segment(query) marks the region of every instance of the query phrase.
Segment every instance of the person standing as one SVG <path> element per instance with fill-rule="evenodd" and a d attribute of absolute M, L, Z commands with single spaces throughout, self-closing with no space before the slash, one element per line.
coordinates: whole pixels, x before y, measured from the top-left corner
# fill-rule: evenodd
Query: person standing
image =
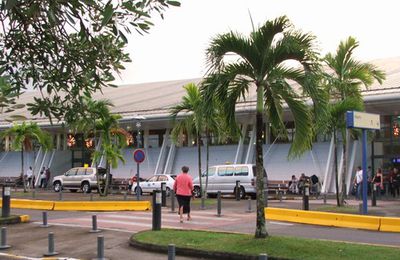
<path fill-rule="evenodd" d="M 39 186 L 40 188 L 44 188 L 45 187 L 46 177 L 45 172 L 45 168 L 44 166 L 40 172 L 39 179 Z"/>
<path fill-rule="evenodd" d="M 26 184 L 27 188 L 28 188 L 32 187 L 32 183 L 33 171 L 31 166 L 30 166 L 26 173 Z"/>
<path fill-rule="evenodd" d="M 179 207 L 180 222 L 183 223 L 183 214 L 187 214 L 187 220 L 189 221 L 191 220 L 190 209 L 190 203 L 192 195 L 193 186 L 193 182 L 192 177 L 188 174 L 189 168 L 190 167 L 184 166 L 182 168 L 182 173 L 177 176 L 175 180 L 173 188 L 175 192 L 178 201 Z"/>
<path fill-rule="evenodd" d="M 363 172 L 360 165 L 359 167 L 358 165 L 354 181 L 354 186 L 355 184 L 357 188 L 356 197 L 357 200 L 361 198 L 362 189 L 363 173 Z"/>
<path fill-rule="evenodd" d="M 45 187 L 46 189 L 49 182 L 51 177 L 51 173 L 49 168 L 48 166 L 45 172 Z"/>
<path fill-rule="evenodd" d="M 379 198 L 380 198 L 381 194 L 381 190 L 383 190 L 383 176 L 382 169 L 380 168 L 378 168 L 377 171 L 372 180 L 373 185 L 376 187 L 376 192 Z"/>

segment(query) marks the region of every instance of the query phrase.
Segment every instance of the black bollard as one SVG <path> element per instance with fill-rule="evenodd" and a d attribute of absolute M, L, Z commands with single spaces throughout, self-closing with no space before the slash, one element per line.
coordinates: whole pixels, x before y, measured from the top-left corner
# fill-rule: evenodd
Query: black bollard
<path fill-rule="evenodd" d="M 236 180 L 235 193 L 235 195 L 236 201 L 240 201 L 240 180 Z"/>
<path fill-rule="evenodd" d="M 45 228 L 49 227 L 48 222 L 48 216 L 46 211 L 45 211 L 43 212 L 42 213 L 42 221 L 43 221 L 42 225 L 39 226 L 41 227 L 45 227 Z"/>
<path fill-rule="evenodd" d="M 169 244 L 168 247 L 168 260 L 175 260 L 176 251 L 175 249 L 175 245 L 173 244 Z"/>
<path fill-rule="evenodd" d="M 309 210 L 309 186 L 306 184 L 304 187 L 303 202 L 303 210 Z"/>
<path fill-rule="evenodd" d="M 104 250 L 104 236 L 98 236 L 97 241 L 97 256 L 96 260 L 103 260 L 105 259 Z"/>
<path fill-rule="evenodd" d="M 260 254 L 258 258 L 258 260 L 267 260 L 268 258 L 267 254 Z"/>
<path fill-rule="evenodd" d="M 323 200 L 324 204 L 327 204 L 327 196 L 326 192 L 323 196 Z"/>
<path fill-rule="evenodd" d="M 92 215 L 92 229 L 88 232 L 93 233 L 97 233 L 102 231 L 98 229 L 97 226 L 97 217 L 96 215 Z"/>
<path fill-rule="evenodd" d="M 93 201 L 93 193 L 90 193 L 90 201 Z"/>
<path fill-rule="evenodd" d="M 161 205 L 162 207 L 166 207 L 166 184 L 167 183 L 163 182 L 161 184 Z"/>
<path fill-rule="evenodd" d="M 175 211 L 175 193 L 172 189 L 170 192 L 171 204 L 171 210 L 170 212 L 174 213 Z"/>
<path fill-rule="evenodd" d="M 376 189 L 376 184 L 373 183 L 372 186 L 372 192 L 371 205 L 373 206 L 377 206 L 376 195 L 377 195 L 376 193 L 377 187 Z"/>
<path fill-rule="evenodd" d="M 59 194 L 59 199 L 60 201 L 63 200 L 63 194 L 62 189 L 60 189 Z"/>
<path fill-rule="evenodd" d="M 35 199 L 36 197 L 36 191 L 34 188 L 32 191 L 32 198 Z"/>
<path fill-rule="evenodd" d="M 54 242 L 54 234 L 53 232 L 49 232 L 48 237 L 48 252 L 43 254 L 45 256 L 53 256 L 59 254 L 59 253 L 53 250 L 55 249 Z"/>
<path fill-rule="evenodd" d="M 2 217 L 5 218 L 10 216 L 10 203 L 11 191 L 11 187 L 3 186 L 2 195 Z"/>
<path fill-rule="evenodd" d="M 7 240 L 6 236 L 7 236 L 6 234 L 7 230 L 6 232 L 6 227 L 2 227 L 1 230 L 1 237 L 0 246 L 0 250 L 3 249 L 7 249 L 11 247 L 10 245 L 7 245 Z"/>
<path fill-rule="evenodd" d="M 220 217 L 221 217 L 221 191 L 218 191 L 217 196 L 217 216 Z"/>
<path fill-rule="evenodd" d="M 363 212 L 363 204 L 361 203 L 359 203 L 359 208 L 358 206 L 359 211 L 359 215 L 360 213 L 362 216 Z"/>
<path fill-rule="evenodd" d="M 153 190 L 153 203 L 152 222 L 152 230 L 160 230 L 161 228 L 161 194 L 159 190 Z"/>

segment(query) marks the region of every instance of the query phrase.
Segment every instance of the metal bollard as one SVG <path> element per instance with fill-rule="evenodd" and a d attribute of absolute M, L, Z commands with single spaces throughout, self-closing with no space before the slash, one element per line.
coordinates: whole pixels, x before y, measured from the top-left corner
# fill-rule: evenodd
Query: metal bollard
<path fill-rule="evenodd" d="M 202 196 L 201 199 L 201 210 L 205 210 L 205 196 Z"/>
<path fill-rule="evenodd" d="M 375 183 L 373 183 L 372 186 L 372 195 L 371 202 L 371 206 L 377 206 L 377 193 L 376 195 L 377 188 Z"/>
<path fill-rule="evenodd" d="M 240 201 L 240 181 L 238 180 L 236 180 L 235 193 L 235 195 L 236 201 Z"/>
<path fill-rule="evenodd" d="M 43 224 L 39 226 L 41 227 L 45 227 L 45 228 L 49 227 L 48 222 L 48 216 L 46 211 L 42 212 L 42 218 Z"/>
<path fill-rule="evenodd" d="M 175 260 L 176 251 L 175 249 L 175 245 L 173 244 L 169 244 L 168 247 L 168 260 Z"/>
<path fill-rule="evenodd" d="M 11 191 L 11 187 L 9 187 L 3 186 L 2 195 L 2 217 L 5 218 L 9 217 L 10 215 L 10 203 Z"/>
<path fill-rule="evenodd" d="M 217 216 L 220 217 L 221 217 L 221 191 L 218 191 L 217 196 Z"/>
<path fill-rule="evenodd" d="M 48 237 L 48 252 L 43 254 L 45 256 L 53 256 L 59 254 L 58 252 L 54 251 L 55 247 L 54 246 L 54 234 L 53 232 L 49 232 Z"/>
<path fill-rule="evenodd" d="M 361 203 L 359 203 L 359 214 L 363 214 L 363 204 Z"/>
<path fill-rule="evenodd" d="M 1 230 L 1 237 L 0 250 L 3 249 L 7 249 L 11 247 L 10 245 L 7 245 L 6 231 L 6 227 L 2 227 Z"/>
<path fill-rule="evenodd" d="M 309 210 L 309 186 L 306 185 L 304 188 L 303 202 L 303 206 L 302 209 L 305 210 Z"/>
<path fill-rule="evenodd" d="M 282 201 L 283 198 L 281 197 L 283 197 L 282 193 L 283 192 L 279 190 L 278 193 L 279 202 L 283 202 Z"/>
<path fill-rule="evenodd" d="M 127 191 L 125 191 L 124 194 L 124 201 L 128 200 L 127 199 Z"/>
<path fill-rule="evenodd" d="M 258 259 L 261 260 L 267 260 L 268 258 L 267 254 L 259 254 L 259 255 Z"/>
<path fill-rule="evenodd" d="M 162 207 L 166 207 L 166 184 L 167 183 L 163 182 L 161 184 L 161 205 Z"/>
<path fill-rule="evenodd" d="M 36 196 L 36 192 L 34 188 L 32 191 L 32 197 L 34 200 Z"/>
<path fill-rule="evenodd" d="M 95 259 L 99 260 L 103 260 L 105 259 L 104 252 L 104 236 L 98 236 L 97 241 L 97 258 Z"/>
<path fill-rule="evenodd" d="M 252 210 L 251 203 L 251 199 L 249 196 L 248 201 L 248 208 L 246 212 L 249 213 L 254 212 Z"/>
<path fill-rule="evenodd" d="M 93 201 L 93 193 L 90 193 L 90 201 Z"/>
<path fill-rule="evenodd" d="M 171 204 L 171 210 L 170 212 L 174 213 L 175 211 L 175 193 L 172 189 L 170 192 Z"/>
<path fill-rule="evenodd" d="M 327 204 L 327 196 L 326 192 L 323 196 L 323 203 L 326 204 Z"/>
<path fill-rule="evenodd" d="M 389 196 L 389 183 L 385 183 L 385 197 L 388 198 Z"/>
<path fill-rule="evenodd" d="M 63 194 L 62 189 L 60 189 L 59 194 L 59 200 L 63 200 Z"/>
<path fill-rule="evenodd" d="M 93 233 L 97 233 L 102 231 L 98 229 L 97 226 L 97 217 L 96 215 L 92 215 L 92 229 L 88 232 Z"/>
<path fill-rule="evenodd" d="M 152 230 L 161 230 L 161 194 L 159 190 L 153 190 L 153 201 L 152 224 Z"/>

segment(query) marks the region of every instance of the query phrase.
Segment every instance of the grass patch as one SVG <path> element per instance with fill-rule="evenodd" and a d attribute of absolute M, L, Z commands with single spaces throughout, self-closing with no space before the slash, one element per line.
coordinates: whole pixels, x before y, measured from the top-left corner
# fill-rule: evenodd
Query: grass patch
<path fill-rule="evenodd" d="M 266 252 L 268 256 L 292 259 L 369 259 L 373 260 L 380 259 L 397 259 L 400 254 L 400 249 L 385 247 L 338 242 L 299 238 L 275 236 L 271 236 L 265 239 L 256 239 L 251 235 L 243 234 L 221 233 L 202 231 L 192 231 L 180 230 L 164 229 L 160 231 L 151 231 L 141 232 L 134 235 L 135 239 L 140 242 L 167 246 L 172 243 L 178 247 L 198 249 L 206 251 L 225 252 L 253 255 L 258 255 Z"/>
<path fill-rule="evenodd" d="M 314 209 L 312 210 L 319 211 L 329 212 L 338 213 L 357 214 L 359 214 L 359 212 L 358 207 L 349 205 L 338 207 L 334 205 L 323 205 L 325 206 L 321 206 Z"/>
<path fill-rule="evenodd" d="M 214 205 L 218 202 L 214 199 L 205 199 L 205 205 L 207 206 Z M 191 202 L 192 205 L 201 205 L 201 198 L 197 198 L 193 200 Z"/>

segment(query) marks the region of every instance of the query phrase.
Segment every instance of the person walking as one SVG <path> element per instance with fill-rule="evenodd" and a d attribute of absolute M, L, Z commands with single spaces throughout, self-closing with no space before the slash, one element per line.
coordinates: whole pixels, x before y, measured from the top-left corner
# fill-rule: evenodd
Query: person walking
<path fill-rule="evenodd" d="M 191 220 L 190 207 L 191 197 L 192 199 L 193 182 L 192 177 L 188 174 L 189 168 L 190 167 L 184 166 L 182 168 L 182 173 L 177 176 L 175 180 L 173 188 L 175 192 L 178 201 L 179 207 L 180 222 L 183 223 L 183 214 L 187 214 L 187 220 L 189 221 Z"/>
<path fill-rule="evenodd" d="M 362 189 L 363 173 L 363 169 L 362 171 L 361 166 L 358 166 L 357 169 L 356 174 L 354 180 L 354 185 L 356 185 L 357 189 L 356 195 L 356 199 L 358 200 L 362 198 Z"/>
<path fill-rule="evenodd" d="M 372 182 L 374 186 L 373 188 L 376 187 L 376 193 L 379 198 L 381 197 L 381 192 L 383 189 L 383 176 L 382 169 L 380 168 L 378 168 L 377 171 L 372 180 Z"/>
<path fill-rule="evenodd" d="M 32 183 L 33 171 L 31 166 L 30 166 L 26 173 L 26 186 L 27 188 L 31 188 L 32 187 Z"/>

